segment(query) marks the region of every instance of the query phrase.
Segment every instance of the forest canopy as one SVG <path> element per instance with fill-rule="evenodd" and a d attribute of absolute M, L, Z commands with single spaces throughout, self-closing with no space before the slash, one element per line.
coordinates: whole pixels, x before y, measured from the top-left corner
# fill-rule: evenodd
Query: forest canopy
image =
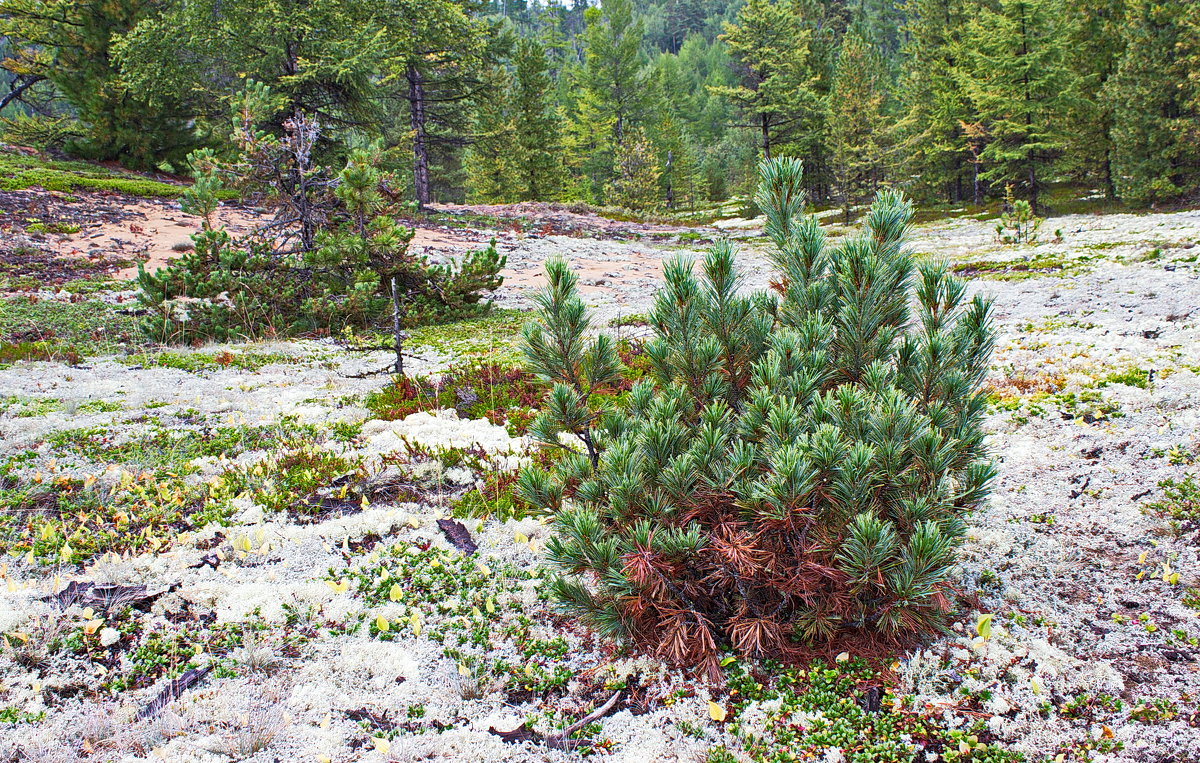
<path fill-rule="evenodd" d="M 0 0 L 0 127 L 2 140 L 145 169 L 184 172 L 188 152 L 203 147 L 227 152 L 228 126 L 241 93 L 257 82 L 280 95 L 275 130 L 299 110 L 322 124 L 321 152 L 340 162 L 356 147 L 377 143 L 419 207 L 430 202 L 578 201 L 640 212 L 698 209 L 737 195 L 749 199 L 759 158 L 802 158 L 807 196 L 816 204 L 860 207 L 883 187 L 899 187 L 921 202 L 975 203 L 1004 198 L 1009 188 L 1039 211 L 1047 186 L 1060 182 L 1134 207 L 1196 200 L 1200 176 L 1200 5 L 1172 0 L 631 0 L 529 2 L 522 0 Z"/>

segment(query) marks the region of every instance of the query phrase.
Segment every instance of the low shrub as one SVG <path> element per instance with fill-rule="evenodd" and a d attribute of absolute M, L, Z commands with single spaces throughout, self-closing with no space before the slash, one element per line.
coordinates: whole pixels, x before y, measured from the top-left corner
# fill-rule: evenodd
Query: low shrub
<path fill-rule="evenodd" d="M 915 265 L 903 246 L 914 210 L 898 193 L 881 192 L 865 218 L 864 231 L 830 246 L 814 217 L 802 217 L 801 166 L 793 160 L 777 160 L 763 165 L 757 203 L 765 212 L 778 277 L 771 293 L 742 294 L 732 245 L 716 244 L 704 259 L 699 277 L 683 258 L 670 261 L 650 320 L 657 336 L 644 347 L 651 372 L 622 397 L 596 396 L 619 385 L 623 370 L 614 340 L 604 335 L 586 340 L 591 321 L 565 261 L 547 264 L 548 288 L 536 298 L 540 313 L 522 335 L 528 369 L 552 387 L 529 431 L 538 441 L 566 453 L 553 469 L 523 468 L 517 484 L 522 499 L 557 515 L 547 554 L 561 572 L 552 589 L 564 608 L 607 636 L 622 638 L 676 663 L 697 666 L 716 676 L 723 643 L 746 656 L 796 656 L 810 643 L 852 633 L 888 639 L 941 626 L 950 603 L 954 553 L 963 535 L 963 515 L 984 500 L 995 469 L 985 457 L 981 422 L 987 403 L 981 387 L 994 339 L 988 302 L 965 297 L 965 286 L 939 264 Z"/>

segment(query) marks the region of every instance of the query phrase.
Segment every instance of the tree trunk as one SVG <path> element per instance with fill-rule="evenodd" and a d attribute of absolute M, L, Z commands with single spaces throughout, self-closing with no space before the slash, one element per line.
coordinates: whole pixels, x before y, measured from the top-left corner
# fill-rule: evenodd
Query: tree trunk
<path fill-rule="evenodd" d="M 423 76 L 415 64 L 409 64 L 407 71 L 409 89 L 408 98 L 410 105 L 411 126 L 413 131 L 413 158 L 414 192 L 418 210 L 423 212 L 430 200 L 428 161 L 428 149 L 426 137 L 426 107 Z"/>
<path fill-rule="evenodd" d="M 765 161 L 771 159 L 770 148 L 769 117 L 764 113 L 761 117 L 761 135 L 762 147 Z"/>

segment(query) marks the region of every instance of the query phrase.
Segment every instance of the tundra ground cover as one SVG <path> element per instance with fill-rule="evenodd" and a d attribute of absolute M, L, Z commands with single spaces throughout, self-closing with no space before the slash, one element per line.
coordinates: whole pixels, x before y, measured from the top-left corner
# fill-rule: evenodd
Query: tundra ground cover
<path fill-rule="evenodd" d="M 924 224 L 916 236 L 916 250 L 957 263 L 1090 258 L 1083 267 L 971 283 L 996 299 L 1001 338 L 988 379 L 991 405 L 986 427 L 1001 473 L 991 502 L 968 519 L 957 611 L 949 632 L 870 664 L 831 652 L 816 663 L 778 669 L 729 656 L 720 688 L 610 645 L 560 619 L 546 601 L 541 557 L 551 529 L 544 518 L 504 503 L 528 443 L 523 437 L 531 390 L 512 368 L 515 313 L 428 330 L 412 361 L 412 390 L 387 384 L 387 351 L 350 351 L 330 339 L 170 350 L 91 341 L 89 331 L 113 325 L 86 311 L 38 314 L 36 322 L 87 348 L 75 362 L 17 360 L 0 370 L 1 497 L 7 510 L 0 604 L 0 755 L 28 760 L 405 760 L 418 759 L 570 760 L 585 754 L 624 760 L 910 760 L 914 752 L 948 761 L 1186 759 L 1200 752 L 1196 712 L 1200 545 L 1194 512 L 1200 393 L 1195 274 L 1188 244 L 1200 235 L 1200 214 L 1068 217 L 1066 241 L 1026 247 L 996 246 L 989 223 L 962 219 Z M 650 312 L 653 285 L 603 274 L 653 266 L 678 248 L 552 236 L 500 239 L 516 272 L 535 272 L 551 251 L 600 266 L 583 286 L 601 325 L 628 341 L 642 329 L 624 317 Z M 43 600 L 73 581 L 146 589 L 127 603 Z M 573 733 L 583 745 L 563 750 L 541 742 L 620 693 L 612 712 Z M 151 718 L 137 715 L 174 682 L 209 669 Z M 763 255 L 750 243 L 738 256 L 756 286 L 766 286 Z M 513 308 L 528 306 L 529 286 L 518 279 L 500 295 Z M 468 553 L 437 520 L 456 520 L 477 550 Z M 488 729 L 523 732 L 510 743 Z"/>

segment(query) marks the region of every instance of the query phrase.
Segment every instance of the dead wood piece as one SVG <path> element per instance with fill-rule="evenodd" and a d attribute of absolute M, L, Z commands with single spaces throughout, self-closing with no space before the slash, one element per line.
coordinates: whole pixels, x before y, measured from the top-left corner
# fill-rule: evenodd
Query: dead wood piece
<path fill-rule="evenodd" d="M 574 739 L 570 736 L 609 713 L 616 705 L 621 694 L 618 690 L 602 705 L 578 721 L 556 733 L 544 735 L 530 729 L 526 723 L 511 731 L 500 731 L 493 727 L 489 727 L 489 732 L 499 737 L 507 743 L 517 743 L 528 741 L 544 744 L 554 749 L 571 750 L 587 743 L 588 740 Z"/>
<path fill-rule="evenodd" d="M 125 586 L 110 584 L 99 585 L 89 582 L 71 581 L 66 588 L 57 593 L 41 598 L 42 601 L 56 601 L 61 609 L 65 610 L 74 605 L 86 608 L 90 607 L 108 613 L 126 606 L 135 606 L 154 599 L 165 593 L 167 588 L 149 594 L 145 585 Z"/>
<path fill-rule="evenodd" d="M 212 671 L 212 666 L 206 666 L 201 668 L 193 668 L 169 682 L 154 700 L 139 710 L 136 716 L 139 721 L 155 717 L 169 704 L 202 680 Z"/>
<path fill-rule="evenodd" d="M 458 521 L 445 519 L 438 519 L 437 524 L 450 543 L 456 548 L 466 555 L 475 553 L 478 548 L 464 525 Z"/>

